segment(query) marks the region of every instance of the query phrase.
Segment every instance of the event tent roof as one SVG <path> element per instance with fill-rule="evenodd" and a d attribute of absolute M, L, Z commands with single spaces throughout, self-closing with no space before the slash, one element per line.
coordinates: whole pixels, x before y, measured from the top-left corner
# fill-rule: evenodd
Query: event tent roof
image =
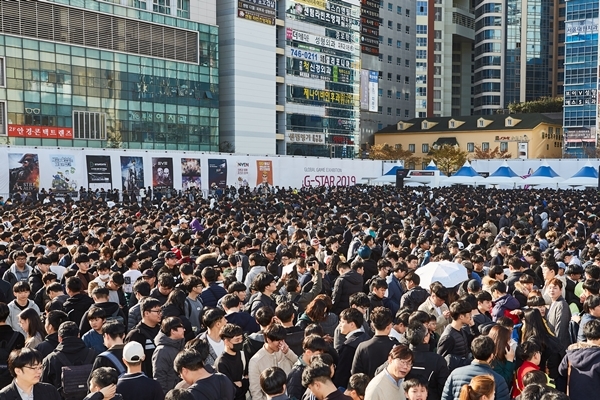
<path fill-rule="evenodd" d="M 486 178 L 484 182 L 487 184 L 495 185 L 504 184 L 515 184 L 523 182 L 523 179 L 517 174 L 509 167 L 507 162 L 505 161 L 500 167 Z"/>
<path fill-rule="evenodd" d="M 467 160 L 464 165 L 453 175 L 443 180 L 443 184 L 451 184 L 472 185 L 479 182 L 485 178 L 481 177 L 470 164 Z"/>
<path fill-rule="evenodd" d="M 596 187 L 598 184 L 598 171 L 589 162 L 571 177 L 560 183 L 562 184 L 560 185 L 577 186 Z"/>
<path fill-rule="evenodd" d="M 559 183 L 565 179 L 562 178 L 550 167 L 546 161 L 544 161 L 537 170 L 524 180 L 523 183 L 527 185 L 550 185 Z"/>

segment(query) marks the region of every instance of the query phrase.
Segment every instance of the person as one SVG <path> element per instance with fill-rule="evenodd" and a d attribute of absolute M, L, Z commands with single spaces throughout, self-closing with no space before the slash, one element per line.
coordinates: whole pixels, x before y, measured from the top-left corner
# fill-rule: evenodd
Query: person
<path fill-rule="evenodd" d="M 402 387 L 404 391 L 405 396 L 407 400 L 426 400 L 428 397 L 428 386 L 418 379 L 412 378 L 413 379 L 408 379 L 403 382 Z"/>
<path fill-rule="evenodd" d="M 165 395 L 169 390 L 173 389 L 180 379 L 173 369 L 173 363 L 178 352 L 182 350 L 185 342 L 184 336 L 185 334 L 185 329 L 181 321 L 178 317 L 167 317 L 162 321 L 160 330 L 154 340 L 156 346 L 152 356 L 152 363 L 153 377 L 161 386 Z"/>
<path fill-rule="evenodd" d="M 443 333 L 445 328 L 450 322 L 450 312 L 448 307 L 445 303 L 448 295 L 448 290 L 439 282 L 433 282 L 430 286 L 430 296 L 418 308 L 419 311 L 424 311 L 429 314 L 436 317 L 437 324 L 436 325 L 436 333 L 438 337 Z"/>
<path fill-rule="evenodd" d="M 331 379 L 331 369 L 329 365 L 319 361 L 315 361 L 304 370 L 302 374 L 302 385 L 311 391 L 311 392 L 317 400 L 352 400 L 349 396 L 344 395 L 336 386 Z"/>
<path fill-rule="evenodd" d="M 270 306 L 273 310 L 278 306 L 271 296 L 277 289 L 277 284 L 274 276 L 267 272 L 262 272 L 257 275 L 252 284 L 256 291 L 250 298 L 246 307 L 246 311 L 249 311 L 252 316 L 254 317 L 258 309 L 264 306 Z"/>
<path fill-rule="evenodd" d="M 293 400 L 301 400 L 306 390 L 302 385 L 302 374 L 304 370 L 310 363 L 313 356 L 317 354 L 323 354 L 328 350 L 328 346 L 324 339 L 317 335 L 309 335 L 304 338 L 302 345 L 303 350 L 302 354 L 292 368 L 289 374 L 287 374 L 286 387 L 288 396 Z"/>
<path fill-rule="evenodd" d="M 9 316 L 10 311 L 6 304 L 0 302 L 0 342 L 4 343 L 4 348 L 0 352 L 2 355 L 0 359 L 0 388 L 10 384 L 14 376 L 12 375 L 7 367 L 2 368 L 1 366 L 6 366 L 8 362 L 9 356 L 12 351 L 23 348 L 25 344 L 25 338 L 21 333 L 14 330 L 6 323 L 6 320 Z"/>
<path fill-rule="evenodd" d="M 133 300 L 138 302 L 134 304 L 128 309 L 127 327 L 127 331 L 130 331 L 141 321 L 142 317 L 140 307 L 140 303 L 142 299 L 148 297 L 151 291 L 151 287 L 149 283 L 145 280 L 141 280 L 136 282 L 133 286 L 133 292 L 134 296 L 130 298 L 130 305 Z M 143 271 L 142 277 L 149 274 L 155 274 L 151 269 Z"/>
<path fill-rule="evenodd" d="M 491 364 L 494 371 L 503 376 L 509 388 L 512 386 L 514 376 L 515 364 L 515 355 L 517 344 L 511 337 L 511 330 L 501 325 L 493 325 L 487 335 L 494 340 L 495 344 L 494 358 Z"/>
<path fill-rule="evenodd" d="M 486 291 L 481 291 L 475 295 L 477 303 L 477 308 L 473 310 L 472 314 L 474 323 L 474 331 L 481 333 L 483 329 L 484 329 L 493 323 L 490 312 L 493 306 L 493 299 L 490 293 Z"/>
<path fill-rule="evenodd" d="M 402 295 L 400 303 L 400 308 L 407 308 L 412 312 L 416 311 L 421 304 L 423 304 L 429 295 L 426 290 L 420 287 L 420 277 L 415 271 L 411 271 L 405 276 L 404 281 L 406 282 L 406 286 L 408 290 Z"/>
<path fill-rule="evenodd" d="M 556 278 L 552 278 L 547 284 L 546 292 L 551 299 L 551 303 L 547 313 L 547 320 L 549 326 L 564 348 L 568 347 L 570 343 L 569 328 L 569 322 L 571 318 L 571 314 L 569 306 L 561 293 L 563 285 L 563 282 Z"/>
<path fill-rule="evenodd" d="M 38 313 L 32 308 L 27 308 L 21 312 L 18 316 L 20 326 L 26 334 L 25 346 L 31 348 L 36 348 L 44 339 L 46 335 L 43 325 Z"/>
<path fill-rule="evenodd" d="M 44 327 L 47 334 L 45 338 L 41 343 L 36 346 L 36 350 L 40 352 L 43 358 L 55 350 L 59 343 L 58 338 L 58 329 L 62 323 L 68 320 L 68 316 L 63 311 L 57 310 L 52 310 L 47 313 L 44 324 Z"/>
<path fill-rule="evenodd" d="M 106 319 L 106 314 L 104 309 L 93 307 L 87 312 L 86 318 L 89 322 L 89 325 L 93 328 L 88 331 L 81 337 L 86 346 L 93 349 L 98 353 L 100 353 L 106 350 L 106 347 L 104 346 L 102 334 L 102 327 Z"/>
<path fill-rule="evenodd" d="M 340 275 L 335 281 L 332 293 L 332 302 L 333 306 L 331 310 L 334 314 L 339 315 L 344 310 L 350 307 L 350 296 L 355 293 L 361 292 L 363 288 L 363 276 L 350 267 L 349 263 L 342 262 L 337 265 L 337 269 Z"/>
<path fill-rule="evenodd" d="M 200 295 L 202 301 L 204 306 L 209 307 L 216 307 L 218 302 L 223 296 L 227 294 L 227 290 L 221 286 L 217 284 L 218 277 L 218 273 L 214 268 L 210 267 L 205 267 L 202 271 L 202 279 L 205 287 Z"/>
<path fill-rule="evenodd" d="M 370 314 L 372 324 L 375 330 L 375 335 L 371 338 L 363 342 L 358 344 L 352 363 L 351 374 L 364 373 L 370 378 L 374 377 L 376 369 L 383 364 L 387 360 L 387 356 L 392 348 L 400 343 L 395 339 L 391 338 L 389 334 L 392 329 L 392 315 L 389 308 L 383 307 L 377 307 Z"/>
<path fill-rule="evenodd" d="M 495 347 L 495 343 L 490 337 L 482 335 L 474 339 L 471 346 L 472 355 L 474 359 L 470 365 L 460 367 L 451 372 L 445 384 L 441 400 L 454 400 L 459 398 L 463 385 L 469 384 L 472 378 L 481 375 L 490 375 L 494 377 L 495 385 L 494 395 L 496 400 L 510 400 L 510 394 L 505 379 L 491 368 L 490 362 L 493 358 Z"/>
<path fill-rule="evenodd" d="M 174 367 L 177 373 L 186 383 L 190 385 L 188 389 L 192 394 L 196 400 L 203 400 L 207 398 L 207 393 L 210 393 L 210 399 L 233 400 L 235 397 L 235 385 L 224 375 L 217 372 L 213 373 L 208 372 L 204 367 L 205 355 L 193 350 L 184 350 L 177 355 L 174 363 Z"/>
<path fill-rule="evenodd" d="M 66 292 L 69 297 L 63 304 L 63 310 L 67 313 L 69 320 L 74 322 L 79 325 L 85 314 L 94 303 L 93 299 L 86 294 L 88 293 L 84 291 L 84 286 L 82 281 L 78 276 L 73 276 L 66 279 Z"/>
<path fill-rule="evenodd" d="M 228 323 L 221 328 L 220 333 L 220 337 L 225 345 L 225 350 L 217 358 L 215 362 L 215 367 L 216 371 L 225 375 L 233 382 L 236 388 L 235 400 L 244 400 L 249 389 L 249 382 L 247 374 L 245 370 L 246 366 L 245 358 L 243 355 L 243 331 L 241 327 L 233 324 Z"/>
<path fill-rule="evenodd" d="M 227 322 L 224 311 L 218 308 L 206 308 L 202 318 L 203 324 L 207 330 L 200 334 L 198 338 L 207 340 L 210 345 L 209 350 L 209 354 L 204 364 L 211 367 L 214 367 L 216 359 L 222 354 L 225 349 L 225 342 L 221 339 L 220 334 L 221 329 Z"/>
<path fill-rule="evenodd" d="M 187 297 L 185 292 L 182 289 L 176 288 L 171 291 L 166 302 L 162 307 L 162 318 L 164 319 L 170 317 L 178 317 L 185 329 L 185 340 L 188 341 L 194 338 L 195 336 L 190 320 L 187 318 L 186 313 Z"/>
<path fill-rule="evenodd" d="M 592 320 L 600 318 L 600 296 L 596 295 L 591 295 L 586 298 L 583 304 L 583 314 L 579 322 L 579 327 L 577 337 L 577 342 L 583 342 L 586 340 L 583 333 L 583 329 L 588 322 Z"/>
<path fill-rule="evenodd" d="M 108 400 L 112 399 L 119 400 L 123 400 L 122 396 L 116 392 L 116 387 L 118 380 L 118 376 L 117 372 L 114 368 L 106 367 L 100 367 L 100 368 L 93 370 L 90 376 L 89 391 L 91 392 L 86 396 L 84 400 Z"/>
<path fill-rule="evenodd" d="M 333 379 L 333 381 L 337 387 L 346 387 L 351 374 L 352 365 L 358 345 L 370 339 L 369 335 L 365 333 L 362 327 L 364 319 L 362 313 L 355 308 L 348 308 L 340 313 L 340 333 L 344 335 L 346 339 L 338 350 L 339 358 Z"/>
<path fill-rule="evenodd" d="M 117 393 L 121 394 L 124 400 L 148 399 L 149 400 L 164 400 L 164 394 L 159 383 L 142 372 L 142 367 L 146 354 L 143 345 L 136 341 L 133 341 L 126 344 L 123 348 L 123 361 L 128 371 L 118 379 L 117 386 Z"/>
<path fill-rule="evenodd" d="M 105 322 L 102 326 L 102 332 L 103 342 L 107 350 L 99 354 L 94 361 L 92 366 L 92 370 L 102 367 L 107 367 L 114 368 L 120 376 L 126 372 L 126 368 L 122 360 L 123 356 L 123 351 L 124 345 L 123 340 L 125 336 L 125 327 L 121 322 L 114 320 Z"/>
<path fill-rule="evenodd" d="M 257 323 L 255 318 L 254 318 L 248 313 L 241 310 L 242 303 L 240 299 L 237 295 L 231 293 L 226 295 L 222 299 L 221 305 L 225 313 L 225 317 L 228 323 L 231 323 L 240 326 L 243 330 L 245 334 L 252 334 L 260 331 L 260 327 Z"/>
<path fill-rule="evenodd" d="M 202 281 L 199 277 L 192 275 L 184 280 L 181 286 L 188 294 L 186 299 L 185 312 L 186 317 L 188 318 L 191 324 L 193 334 L 196 335 L 200 333 L 202 327 L 201 324 L 201 317 L 204 305 L 200 296 L 202 289 Z"/>
<path fill-rule="evenodd" d="M 516 299 L 511 295 L 507 293 L 507 289 L 505 283 L 501 281 L 496 281 L 490 286 L 490 291 L 494 300 L 494 304 L 491 313 L 493 322 L 496 322 L 499 318 L 507 316 L 512 319 L 510 312 L 519 309 L 520 305 L 517 299 Z"/>
<path fill-rule="evenodd" d="M 472 378 L 469 384 L 466 384 L 461 388 L 459 400 L 494 400 L 495 389 L 495 385 L 494 378 L 488 375 L 480 375 Z"/>
<path fill-rule="evenodd" d="M 290 400 L 290 397 L 286 393 L 286 374 L 281 368 L 275 367 L 271 367 L 262 372 L 260 376 L 260 385 L 263 392 L 265 393 L 268 400 Z"/>
<path fill-rule="evenodd" d="M 42 365 L 41 367 L 42 359 L 41 354 L 35 349 L 25 347 L 11 352 L 8 359 L 8 370 L 13 378 L 12 382 L 0 390 L 0 400 L 30 399 L 39 400 L 62 400 L 57 388 L 50 384 L 46 383 L 40 381 Z"/>
<path fill-rule="evenodd" d="M 587 323 L 584 328 L 584 334 L 586 338 L 586 342 L 582 343 L 578 342 L 569 346 L 558 370 L 561 376 L 566 377 L 568 382 L 567 388 L 569 395 L 572 399 L 585 399 L 600 392 L 600 320 L 592 320 Z"/>
<path fill-rule="evenodd" d="M 450 372 L 457 368 L 469 364 L 471 360 L 469 349 L 472 338 L 470 332 L 466 328 L 473 326 L 474 322 L 472 318 L 472 307 L 467 301 L 459 300 L 450 305 L 449 309 L 452 321 L 444 330 L 438 342 L 437 353 L 446 359 Z"/>
<path fill-rule="evenodd" d="M 140 308 L 142 315 L 142 319 L 127 335 L 125 339 L 125 343 L 135 341 L 141 344 L 145 350 L 145 355 L 142 366 L 143 372 L 149 377 L 153 376 L 152 361 L 152 355 L 155 348 L 154 340 L 160 329 L 160 325 L 162 310 L 160 301 L 151 297 L 147 297 L 140 302 Z"/>
<path fill-rule="evenodd" d="M 89 308 L 98 308 L 104 311 L 104 318 L 117 320 L 125 324 L 126 322 L 126 315 L 118 303 L 109 300 L 110 291 L 108 287 L 97 287 L 91 291 L 91 296 L 95 303 Z M 85 335 L 88 331 L 92 330 L 91 321 L 89 317 L 89 310 L 88 310 L 82 318 L 79 325 L 82 335 Z"/>
<path fill-rule="evenodd" d="M 7 304 L 10 311 L 10 315 L 6 321 L 8 325 L 10 325 L 12 329 L 19 332 L 24 336 L 28 336 L 19 323 L 19 314 L 27 308 L 32 308 L 39 316 L 40 311 L 36 304 L 31 300 L 27 299 L 31 293 L 29 284 L 25 281 L 17 281 L 13 287 L 13 293 L 16 298 Z"/>
<path fill-rule="evenodd" d="M 519 357 L 523 362 L 521 366 L 517 370 L 512 392 L 512 397 L 515 398 L 520 395 L 523 389 L 525 388 L 524 379 L 527 374 L 532 371 L 539 371 L 540 369 L 539 365 L 541 360 L 541 347 L 534 341 L 529 340 L 522 343 L 517 349 Z"/>
<path fill-rule="evenodd" d="M 413 352 L 406 346 L 402 345 L 398 345 L 391 350 L 388 355 L 388 364 L 386 368 L 372 379 L 368 385 L 365 392 L 365 399 L 374 400 L 387 400 L 391 399 L 406 400 L 404 391 L 402 388 L 403 381 L 410 371 L 413 365 Z"/>
<path fill-rule="evenodd" d="M 286 332 L 284 327 L 277 323 L 272 323 L 263 330 L 263 333 L 265 342 L 263 346 L 250 360 L 248 366 L 249 386 L 252 399 L 255 400 L 267 399 L 260 387 L 260 372 L 270 367 L 277 366 L 281 368 L 288 374 L 290 373 L 294 364 L 298 360 L 298 356 L 293 352 L 285 342 Z"/>

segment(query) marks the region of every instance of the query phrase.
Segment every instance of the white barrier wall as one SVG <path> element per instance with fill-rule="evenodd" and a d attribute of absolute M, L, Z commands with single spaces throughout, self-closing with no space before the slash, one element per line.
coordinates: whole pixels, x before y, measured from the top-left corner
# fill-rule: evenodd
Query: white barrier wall
<path fill-rule="evenodd" d="M 5 195 L 20 189 L 28 191 L 45 188 L 60 193 L 76 191 L 81 187 L 127 190 L 151 186 L 153 190 L 170 187 L 180 189 L 195 186 L 206 190 L 211 186 L 245 186 L 254 187 L 263 182 L 278 186 L 299 188 L 305 186 L 346 186 L 358 183 L 364 178 L 380 177 L 383 173 L 383 161 L 299 157 L 289 156 L 255 156 L 166 151 L 136 151 L 117 149 L 42 148 L 3 146 L 0 150 L 0 180 L 0 194 Z"/>

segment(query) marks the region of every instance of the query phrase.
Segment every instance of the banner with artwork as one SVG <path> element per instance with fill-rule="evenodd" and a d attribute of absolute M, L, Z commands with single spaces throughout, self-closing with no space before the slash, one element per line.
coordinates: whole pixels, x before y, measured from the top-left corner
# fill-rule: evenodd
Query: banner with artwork
<path fill-rule="evenodd" d="M 246 161 L 239 161 L 236 163 L 237 169 L 237 177 L 235 186 L 239 188 L 240 187 L 245 187 L 249 186 L 249 177 L 250 163 Z"/>
<path fill-rule="evenodd" d="M 152 157 L 152 185 L 155 190 L 162 191 L 173 188 L 173 162 L 172 158 L 156 158 Z"/>
<path fill-rule="evenodd" d="M 256 185 L 258 186 L 262 184 L 266 183 L 272 186 L 273 184 L 273 175 L 272 160 L 257 160 L 257 181 Z"/>
<path fill-rule="evenodd" d="M 71 195 L 76 194 L 79 188 L 77 177 L 78 172 L 76 168 L 75 156 L 66 154 L 55 154 L 50 155 L 50 159 L 52 179 L 51 188 L 54 193 L 63 195 L 67 194 Z"/>
<path fill-rule="evenodd" d="M 223 188 L 227 187 L 227 159 L 208 159 L 209 177 L 209 188 L 220 187 L 218 188 Z"/>
<path fill-rule="evenodd" d="M 10 195 L 19 191 L 31 192 L 32 191 L 39 191 L 39 161 L 38 154 L 30 153 L 9 153 L 8 156 L 9 180 L 9 191 Z"/>
<path fill-rule="evenodd" d="M 95 189 L 96 188 L 112 189 L 112 173 L 110 156 L 103 156 L 87 155 L 86 160 L 88 183 L 88 187 Z"/>
<path fill-rule="evenodd" d="M 143 157 L 123 156 L 120 156 L 121 166 L 122 190 L 130 192 L 134 190 L 135 194 L 140 188 L 144 187 L 144 178 Z"/>
<path fill-rule="evenodd" d="M 201 164 L 200 159 L 192 158 L 181 158 L 182 184 L 182 189 L 185 190 L 191 188 L 195 188 L 202 189 L 201 180 Z"/>

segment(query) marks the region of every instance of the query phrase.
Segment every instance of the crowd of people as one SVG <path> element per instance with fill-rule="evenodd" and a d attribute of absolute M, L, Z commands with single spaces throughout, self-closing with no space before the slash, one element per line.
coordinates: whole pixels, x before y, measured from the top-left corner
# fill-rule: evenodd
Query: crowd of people
<path fill-rule="evenodd" d="M 600 389 L 600 196 L 596 191 L 502 190 L 459 187 L 404 189 L 358 185 L 350 187 L 225 191 L 209 199 L 181 193 L 155 200 L 151 195 L 136 202 L 107 201 L 103 196 L 81 196 L 79 200 L 58 201 L 53 197 L 15 197 L 0 209 L 0 400 L 135 400 L 140 399 L 165 400 L 392 400 L 534 400 L 583 399 Z M 449 288 L 418 270 L 442 261 L 459 264 L 467 279 Z"/>

